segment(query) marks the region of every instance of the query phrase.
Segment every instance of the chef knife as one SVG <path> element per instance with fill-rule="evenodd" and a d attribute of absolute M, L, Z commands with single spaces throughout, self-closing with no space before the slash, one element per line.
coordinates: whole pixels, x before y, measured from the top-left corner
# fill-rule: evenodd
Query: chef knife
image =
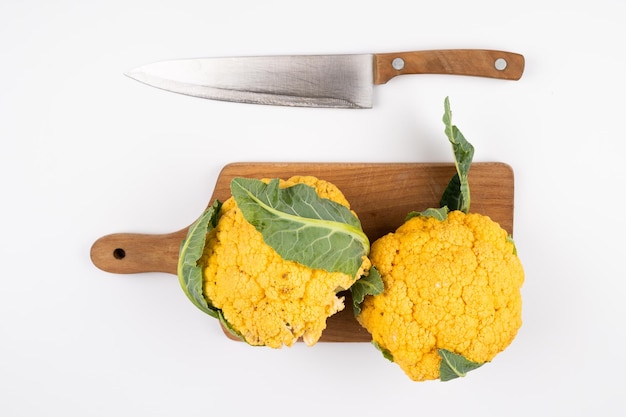
<path fill-rule="evenodd" d="M 372 108 L 373 86 L 384 84 L 396 76 L 406 74 L 441 74 L 474 76 L 513 80 L 518 80 L 524 71 L 524 56 L 506 51 L 467 49 L 451 49 L 375 54 L 263 56 L 184 59 L 156 62 L 130 70 L 126 75 L 143 83 L 169 91 L 208 99 L 259 104 L 312 107 L 357 108 Z"/>

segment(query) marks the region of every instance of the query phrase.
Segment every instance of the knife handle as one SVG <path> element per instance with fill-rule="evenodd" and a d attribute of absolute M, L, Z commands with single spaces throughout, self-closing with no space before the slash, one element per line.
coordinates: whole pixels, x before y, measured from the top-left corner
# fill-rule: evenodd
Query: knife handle
<path fill-rule="evenodd" d="M 384 84 L 396 76 L 406 74 L 442 74 L 475 76 L 513 80 L 517 80 L 521 78 L 524 68 L 525 61 L 523 55 L 509 52 L 493 50 L 463 49 L 452 49 L 450 50 L 436 50 L 378 54 L 374 54 L 374 84 Z"/>

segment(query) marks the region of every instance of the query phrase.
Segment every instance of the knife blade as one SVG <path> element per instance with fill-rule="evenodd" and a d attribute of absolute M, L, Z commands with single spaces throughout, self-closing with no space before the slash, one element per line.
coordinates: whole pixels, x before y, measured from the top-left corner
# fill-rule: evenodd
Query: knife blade
<path fill-rule="evenodd" d="M 157 88 L 186 95 L 215 100 L 259 104 L 310 107 L 354 108 L 359 109 L 372 107 L 373 85 L 383 85 L 398 75 L 411 74 L 440 74 L 473 76 L 512 80 L 521 78 L 524 68 L 524 57 L 520 54 L 504 51 L 472 49 L 450 49 L 376 54 L 254 56 L 244 57 L 225 57 L 169 60 L 152 63 L 133 69 L 125 74 L 131 78 Z"/>

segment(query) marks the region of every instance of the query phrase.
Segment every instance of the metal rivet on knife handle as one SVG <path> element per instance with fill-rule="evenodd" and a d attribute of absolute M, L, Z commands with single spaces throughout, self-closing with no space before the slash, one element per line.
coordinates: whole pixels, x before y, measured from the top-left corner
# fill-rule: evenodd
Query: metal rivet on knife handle
<path fill-rule="evenodd" d="M 392 67 L 396 70 L 401 70 L 404 68 L 405 64 L 404 60 L 401 58 L 394 58 L 392 62 Z"/>
<path fill-rule="evenodd" d="M 502 58 L 497 58 L 494 64 L 496 69 L 500 71 L 501 71 L 505 70 L 507 66 L 507 62 L 506 59 Z"/>
<path fill-rule="evenodd" d="M 449 50 L 417 51 L 413 52 L 374 54 L 374 84 L 384 84 L 397 75 L 408 74 L 435 74 L 464 75 L 513 80 L 517 80 L 521 78 L 524 68 L 525 61 L 523 56 L 516 53 L 493 50 L 463 49 Z M 400 59 L 403 64 L 400 68 L 395 68 Z"/>

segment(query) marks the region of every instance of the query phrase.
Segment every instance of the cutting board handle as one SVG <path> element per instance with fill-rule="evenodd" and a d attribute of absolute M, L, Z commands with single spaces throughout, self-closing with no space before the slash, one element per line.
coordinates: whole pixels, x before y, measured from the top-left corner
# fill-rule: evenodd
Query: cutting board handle
<path fill-rule="evenodd" d="M 95 241 L 91 248 L 91 258 L 94 265 L 107 272 L 122 274 L 131 274 L 145 272 L 160 272 L 176 274 L 180 244 L 186 236 L 187 229 L 167 234 L 145 234 L 123 233 L 106 235 Z"/>

